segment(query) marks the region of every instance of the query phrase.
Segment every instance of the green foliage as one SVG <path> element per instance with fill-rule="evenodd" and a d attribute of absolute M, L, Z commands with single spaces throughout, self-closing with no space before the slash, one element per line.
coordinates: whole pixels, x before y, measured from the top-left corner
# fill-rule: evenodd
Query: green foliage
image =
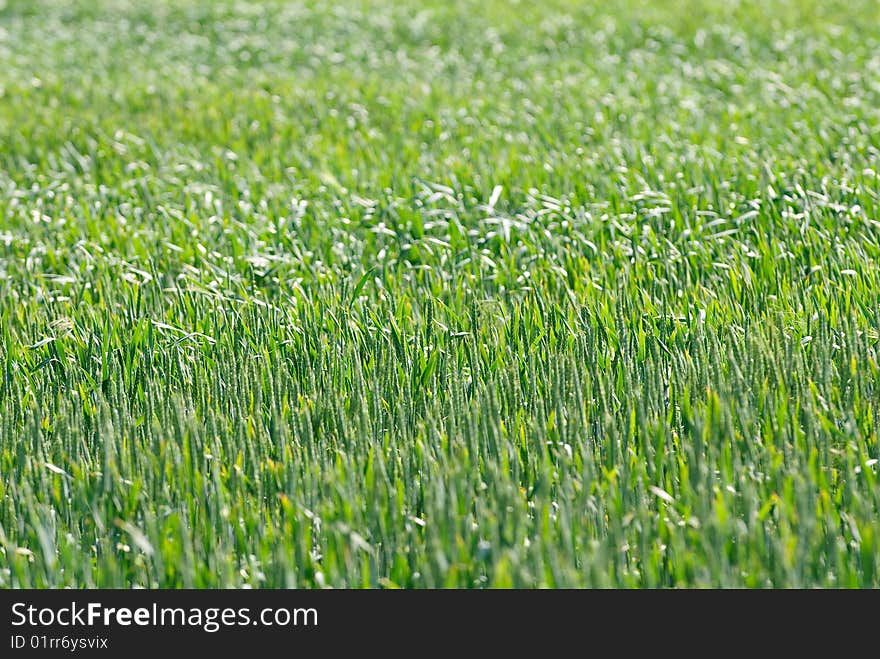
<path fill-rule="evenodd" d="M 161 2 L 4 0 L 0 13 L 0 587 L 709 587 L 880 587 L 880 486 L 878 480 L 880 277 L 880 10 L 873 0 L 543 2 Z"/>

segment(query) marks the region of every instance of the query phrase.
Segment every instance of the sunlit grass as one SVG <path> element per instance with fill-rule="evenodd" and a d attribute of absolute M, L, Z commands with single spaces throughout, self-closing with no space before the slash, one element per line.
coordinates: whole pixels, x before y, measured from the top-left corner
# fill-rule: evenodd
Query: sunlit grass
<path fill-rule="evenodd" d="M 880 586 L 880 368 L 876 349 L 880 340 L 880 10 L 874 1 L 526 2 L 114 2 L 0 1 L 0 587 L 433 587 Z"/>

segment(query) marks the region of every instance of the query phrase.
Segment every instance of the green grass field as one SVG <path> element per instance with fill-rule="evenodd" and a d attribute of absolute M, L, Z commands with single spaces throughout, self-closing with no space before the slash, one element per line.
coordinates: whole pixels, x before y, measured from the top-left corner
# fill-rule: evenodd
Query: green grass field
<path fill-rule="evenodd" d="M 880 335 L 880 4 L 872 0 L 442 2 L 0 1 L 0 587 L 880 587 Z"/>

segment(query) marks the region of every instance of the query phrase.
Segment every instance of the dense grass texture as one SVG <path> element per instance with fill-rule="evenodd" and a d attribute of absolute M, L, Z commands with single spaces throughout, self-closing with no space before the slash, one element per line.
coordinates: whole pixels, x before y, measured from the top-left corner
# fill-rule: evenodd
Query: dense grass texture
<path fill-rule="evenodd" d="M 0 0 L 0 587 L 880 587 L 880 365 L 880 7 L 874 0 L 503 2 L 499 0 L 324 2 Z"/>

